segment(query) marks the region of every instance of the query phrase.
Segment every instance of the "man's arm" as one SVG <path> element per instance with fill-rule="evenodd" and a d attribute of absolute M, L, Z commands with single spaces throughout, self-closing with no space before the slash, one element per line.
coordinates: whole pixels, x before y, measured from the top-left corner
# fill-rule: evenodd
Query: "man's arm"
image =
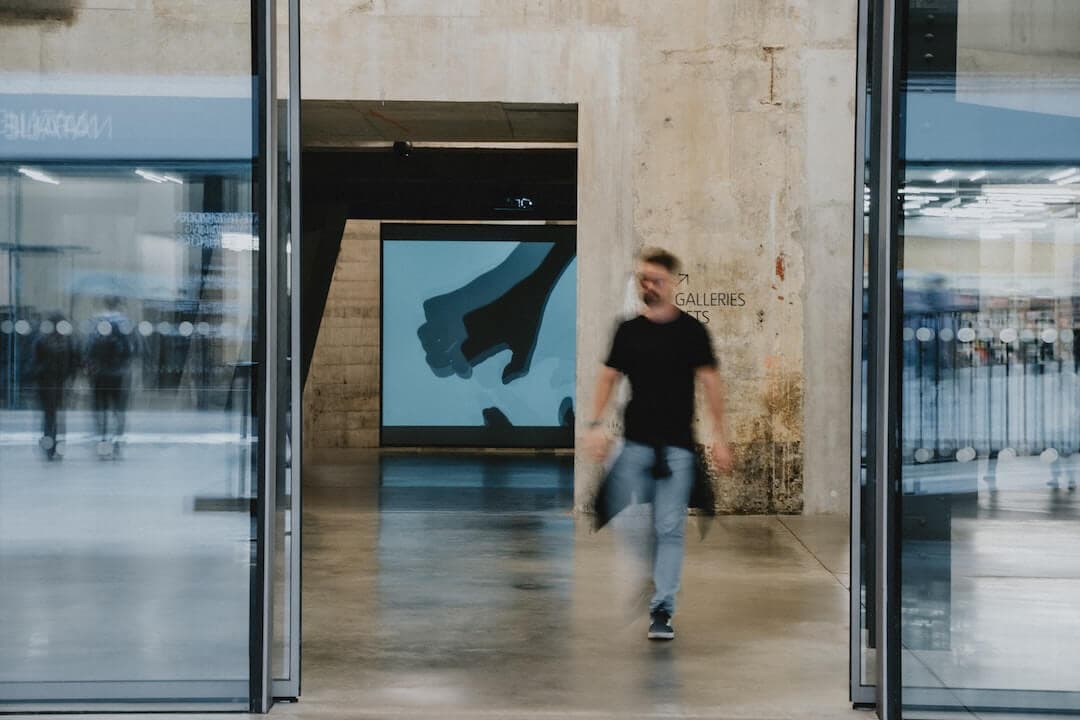
<path fill-rule="evenodd" d="M 602 365 L 599 372 L 593 399 L 592 412 L 589 418 L 590 424 L 602 422 L 604 414 L 616 384 L 621 376 L 620 372 L 606 365 Z"/>
<path fill-rule="evenodd" d="M 606 457 L 610 440 L 602 424 L 604 414 L 616 384 L 622 375 L 619 371 L 607 365 L 602 365 L 599 372 L 593 398 L 592 409 L 585 441 L 586 449 L 595 461 L 600 462 Z"/>
<path fill-rule="evenodd" d="M 724 387 L 716 366 L 709 365 L 700 367 L 696 371 L 696 376 L 702 385 L 713 423 L 713 434 L 712 457 L 718 469 L 724 473 L 731 469 L 732 459 L 729 447 L 725 408 Z"/>

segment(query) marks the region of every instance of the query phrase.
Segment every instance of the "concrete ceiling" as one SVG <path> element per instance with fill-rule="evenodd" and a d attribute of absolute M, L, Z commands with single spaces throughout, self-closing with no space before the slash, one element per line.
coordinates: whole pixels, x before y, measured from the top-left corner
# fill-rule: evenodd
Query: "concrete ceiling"
<path fill-rule="evenodd" d="M 303 100 L 302 105 L 303 145 L 308 148 L 351 148 L 402 140 L 413 142 L 484 143 L 577 143 L 577 106 L 570 104 L 531 104 L 492 102 L 476 103 L 463 102 Z"/>

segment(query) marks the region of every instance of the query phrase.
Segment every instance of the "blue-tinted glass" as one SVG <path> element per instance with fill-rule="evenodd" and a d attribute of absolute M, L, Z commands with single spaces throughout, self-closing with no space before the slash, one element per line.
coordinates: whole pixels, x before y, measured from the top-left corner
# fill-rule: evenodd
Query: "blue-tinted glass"
<path fill-rule="evenodd" d="M 576 263 L 573 243 L 536 241 L 394 240 L 383 243 L 383 438 L 429 437 L 438 444 L 438 433 L 476 445 L 535 445 L 543 430 L 566 446 L 572 445 L 575 372 Z"/>
<path fill-rule="evenodd" d="M 73 3 L 64 23 L 30 12 L 4 36 L 51 37 L 38 57 L 6 57 L 0 83 L 0 579 L 0 709 L 176 706 L 243 710 L 249 704 L 249 624 L 257 436 L 254 413 L 258 275 L 258 229 L 253 202 L 253 109 L 249 4 L 223 3 L 182 22 L 159 2 L 103 9 Z"/>
<path fill-rule="evenodd" d="M 903 80 L 900 278 L 903 291 L 902 366 L 902 666 L 905 713 L 1018 711 L 1080 712 L 1079 636 L 1080 561 L 1072 549 L 1080 540 L 1080 493 L 1080 388 L 1077 355 L 1080 179 L 1080 5 L 1069 2 L 911 0 L 904 30 L 907 73 Z"/>

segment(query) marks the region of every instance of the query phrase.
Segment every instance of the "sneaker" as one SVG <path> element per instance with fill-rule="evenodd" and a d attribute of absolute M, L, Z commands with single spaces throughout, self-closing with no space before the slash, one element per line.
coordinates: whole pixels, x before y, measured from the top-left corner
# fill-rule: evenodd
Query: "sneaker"
<path fill-rule="evenodd" d="M 670 616 L 664 609 L 657 609 L 651 613 L 651 622 L 648 633 L 648 639 L 653 640 L 674 640 L 674 632 Z"/>

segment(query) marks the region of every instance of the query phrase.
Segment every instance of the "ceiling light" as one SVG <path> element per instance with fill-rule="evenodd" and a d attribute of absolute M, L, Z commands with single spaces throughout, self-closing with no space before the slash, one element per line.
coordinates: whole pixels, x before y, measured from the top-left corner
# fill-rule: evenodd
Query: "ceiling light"
<path fill-rule="evenodd" d="M 1056 182 L 1072 175 L 1080 173 L 1080 168 L 1072 167 L 1051 174 L 1047 176 L 1048 180 Z"/>
<path fill-rule="evenodd" d="M 988 176 L 989 172 L 986 170 L 980 170 L 971 175 L 968 179 L 973 182 L 980 180 Z"/>
<path fill-rule="evenodd" d="M 133 172 L 138 176 L 155 183 L 165 183 L 165 178 L 155 173 L 145 170 L 137 169 Z"/>
<path fill-rule="evenodd" d="M 955 176 L 955 172 L 948 169 L 943 169 L 931 175 L 931 179 L 933 179 L 935 183 L 942 183 L 950 179 Z"/>
<path fill-rule="evenodd" d="M 183 184 L 183 180 L 173 175 L 156 173 L 154 172 L 142 169 L 135 169 L 135 174 L 149 181 L 160 184 L 165 183 Z"/>
<path fill-rule="evenodd" d="M 19 167 L 17 172 L 31 179 L 36 181 L 59 186 L 60 182 L 58 179 L 52 177 L 41 171 L 25 167 Z"/>
<path fill-rule="evenodd" d="M 926 193 L 935 195 L 946 194 L 955 194 L 959 191 L 955 188 L 927 187 L 913 186 L 908 186 L 899 190 L 899 194 L 915 194 Z"/>

